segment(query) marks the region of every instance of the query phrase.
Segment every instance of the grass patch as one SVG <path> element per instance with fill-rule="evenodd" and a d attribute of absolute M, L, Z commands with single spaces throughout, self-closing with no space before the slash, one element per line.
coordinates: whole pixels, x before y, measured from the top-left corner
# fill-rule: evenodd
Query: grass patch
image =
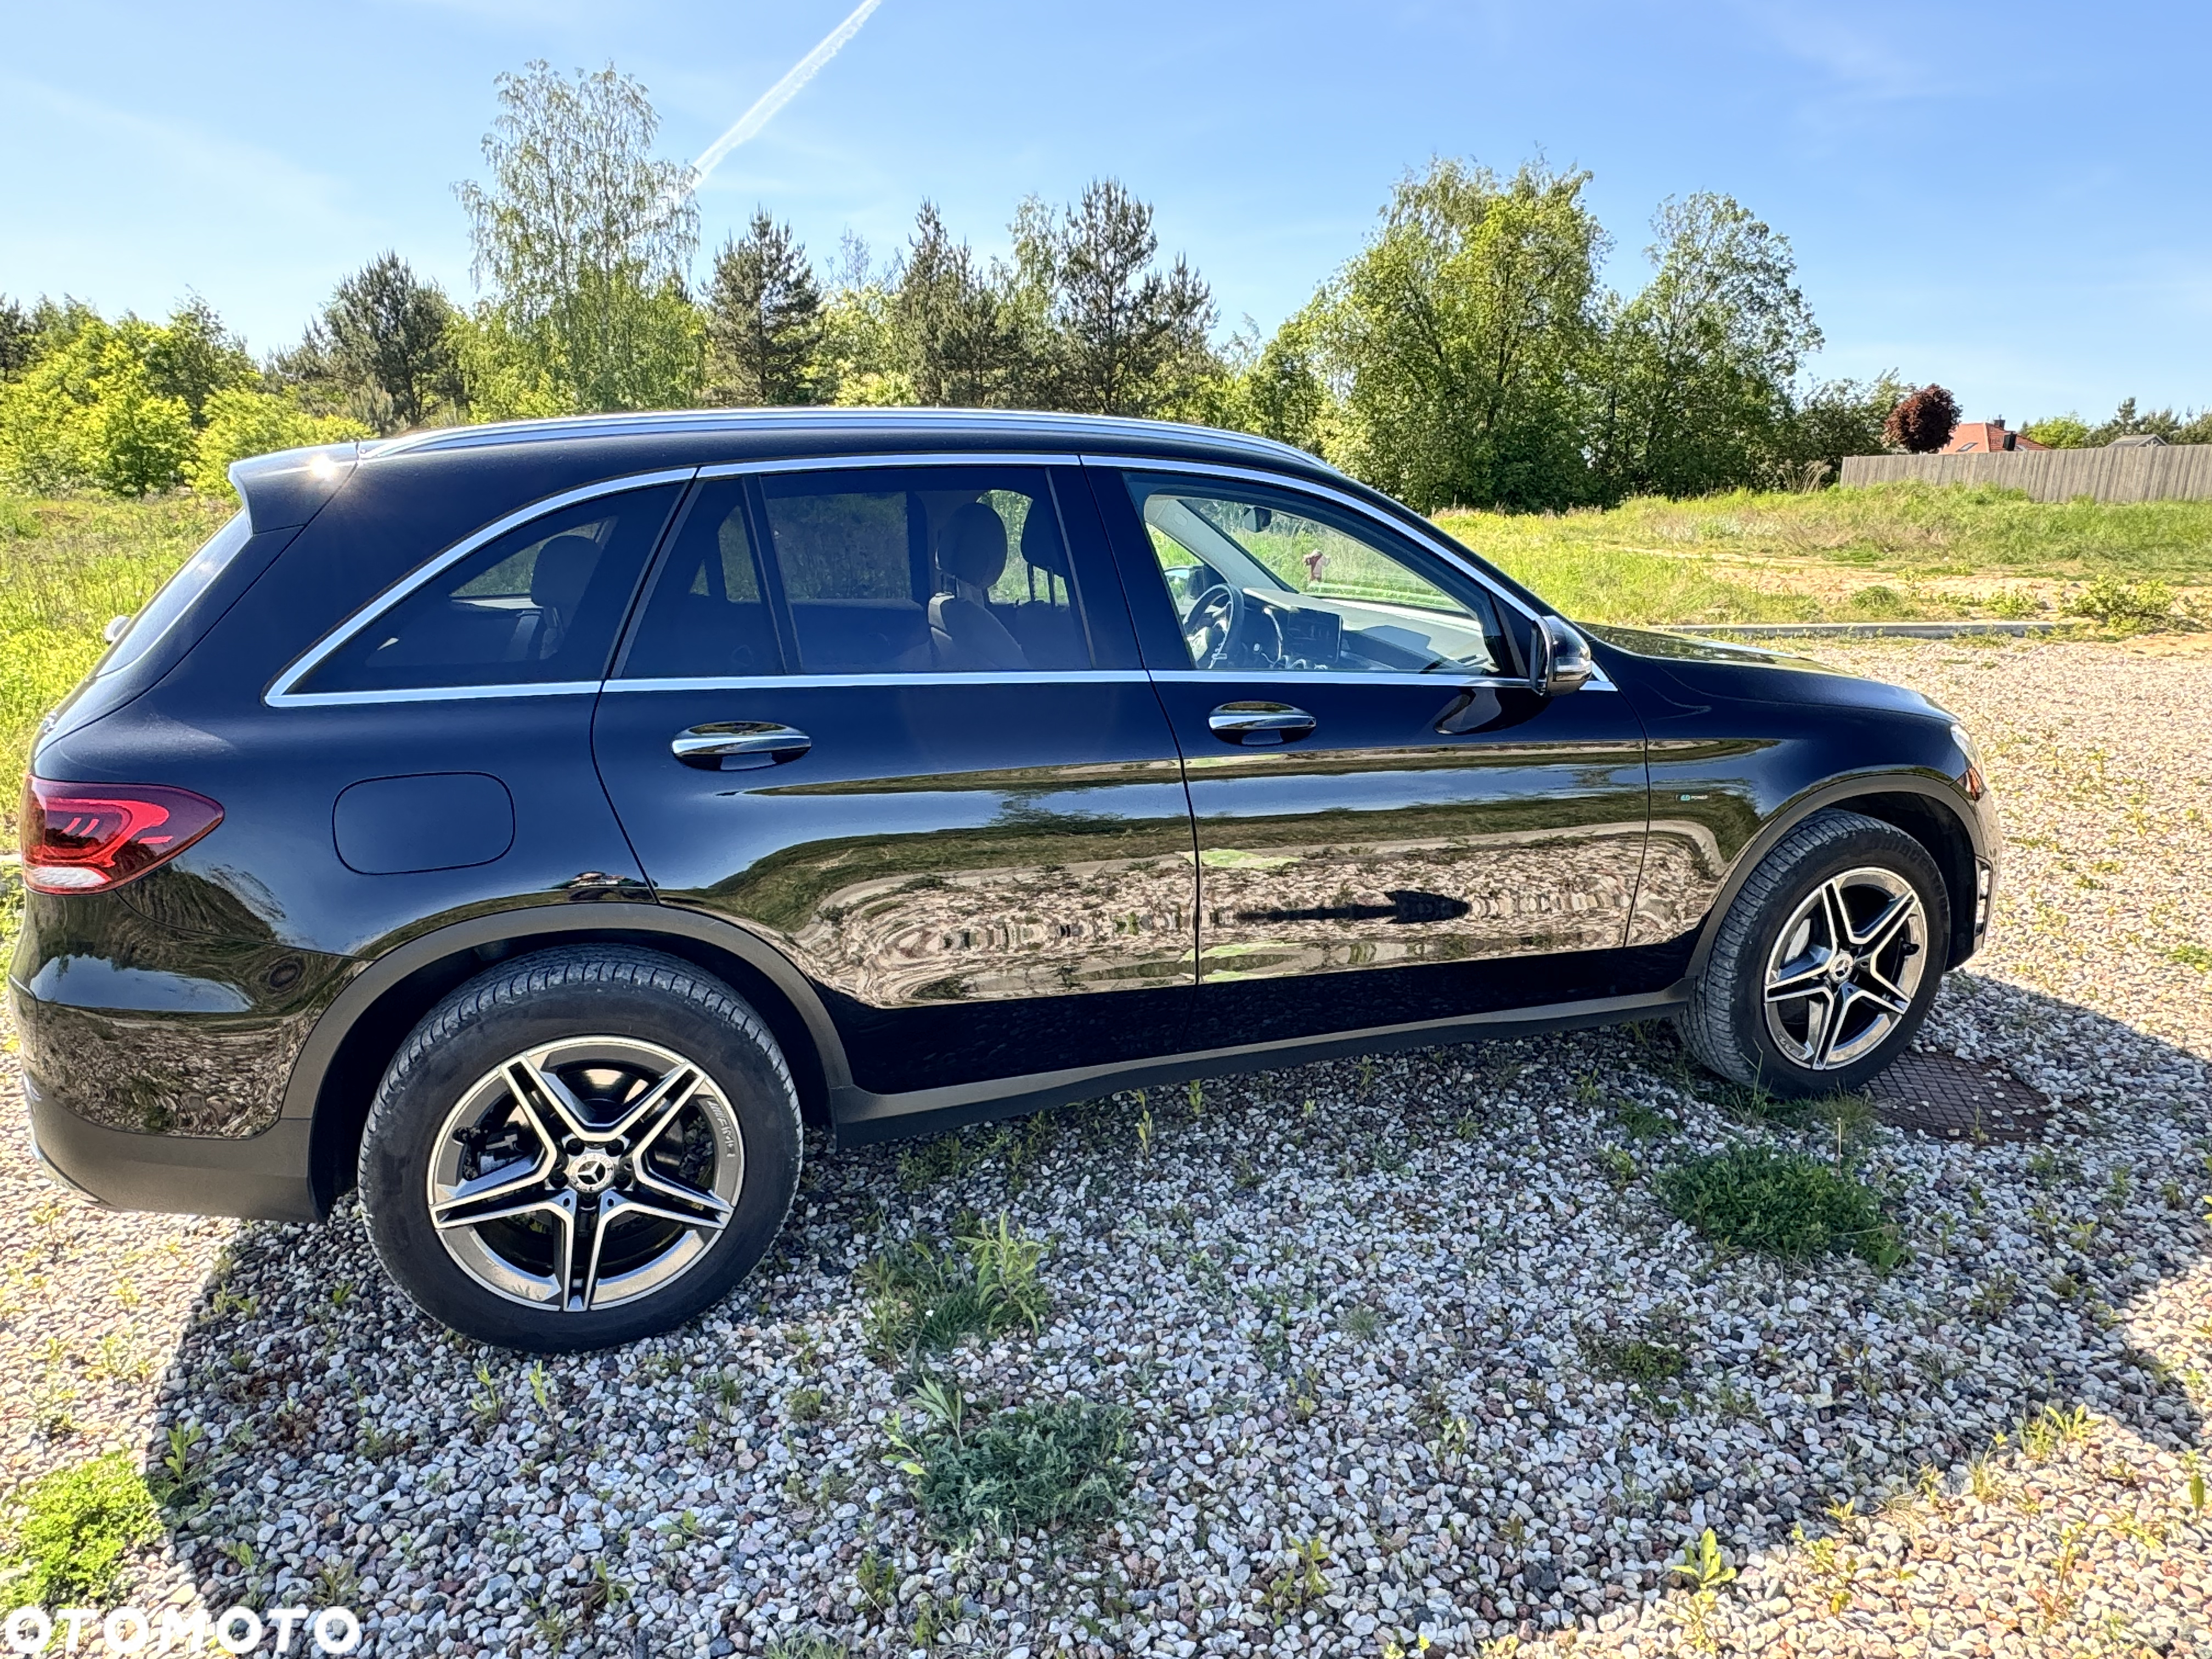
<path fill-rule="evenodd" d="M 1684 1348 L 1652 1333 L 1620 1336 L 1603 1332 L 1577 1332 L 1577 1346 L 1586 1367 L 1595 1375 L 1606 1379 L 1650 1387 L 1674 1382 L 1686 1372 L 1687 1362 Z"/>
<path fill-rule="evenodd" d="M 1723 1152 L 1693 1158 L 1664 1170 L 1654 1180 L 1655 1191 L 1670 1212 L 1712 1241 L 1799 1261 L 1832 1251 L 1850 1251 L 1880 1265 L 1894 1259 L 1894 1243 L 1882 1222 L 1877 1199 L 1869 1188 L 1816 1157 L 1741 1142 Z"/>
<path fill-rule="evenodd" d="M 21 1488 L 11 1499 L 6 1541 L 0 1547 L 0 1605 L 88 1605 L 111 1592 L 127 1553 L 159 1534 L 159 1514 L 147 1484 L 124 1454 L 116 1451 L 56 1471 Z"/>
<path fill-rule="evenodd" d="M 879 1254 L 861 1269 L 860 1279 L 870 1297 L 864 1321 L 868 1349 L 882 1363 L 893 1364 L 921 1351 L 943 1351 L 970 1335 L 996 1335 L 1021 1327 L 1036 1332 L 1050 1310 L 1050 1297 L 1038 1279 L 1044 1243 L 1014 1234 L 1003 1214 L 994 1228 L 982 1225 L 956 1238 L 952 1249 L 940 1249 L 925 1240 L 910 1241 Z"/>
<path fill-rule="evenodd" d="M 956 1540 L 1047 1531 L 1073 1523 L 1101 1523 L 1115 1513 L 1130 1480 L 1125 1458 L 1130 1415 L 1125 1409 L 1076 1401 L 1008 1409 L 974 1423 L 957 1389 L 932 1382 L 910 1402 L 920 1408 L 922 1427 L 910 1437 L 902 1427 L 894 1431 L 898 1465 L 909 1478 L 928 1523 L 942 1536 Z"/>

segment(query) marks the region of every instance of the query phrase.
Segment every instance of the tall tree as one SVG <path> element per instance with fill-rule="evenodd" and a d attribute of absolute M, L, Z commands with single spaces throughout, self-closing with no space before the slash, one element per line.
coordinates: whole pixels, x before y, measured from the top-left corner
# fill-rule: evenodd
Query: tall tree
<path fill-rule="evenodd" d="M 242 343 L 225 326 L 211 306 L 198 295 L 189 295 L 173 311 L 167 326 L 150 331 L 143 355 L 148 387 L 155 397 L 181 400 L 195 428 L 204 424 L 207 401 L 216 392 L 259 386 L 259 376 Z"/>
<path fill-rule="evenodd" d="M 702 331 L 682 283 L 698 238 L 693 178 L 688 167 L 652 155 L 659 121 L 644 86 L 611 66 L 569 79 L 538 60 L 498 81 L 501 112 L 482 144 L 490 180 L 455 187 L 470 220 L 475 252 L 471 275 L 495 296 L 504 329 L 535 356 L 527 370 L 566 386 L 581 409 L 610 410 L 691 402 L 703 369 Z"/>
<path fill-rule="evenodd" d="M 1116 181 L 1095 180 L 1062 216 L 1049 239 L 1049 264 L 1041 274 L 1049 283 L 1058 398 L 1060 406 L 1079 411 L 1139 416 L 1162 414 L 1188 397 L 1212 364 L 1207 338 L 1215 315 L 1208 289 L 1180 255 L 1164 270 L 1158 264 L 1158 245 L 1152 208 Z M 1026 262 L 1032 269 L 1044 262 L 1033 253 Z M 1024 226 L 1017 221 L 1018 249 Z"/>
<path fill-rule="evenodd" d="M 1651 222 L 1658 240 L 1646 251 L 1655 267 L 1653 279 L 1634 299 L 1613 306 L 1601 358 L 1601 408 L 1595 435 L 1595 461 L 1609 494 L 1688 495 L 1771 482 L 1785 428 L 1792 416 L 1791 386 L 1804 356 L 1820 344 L 1820 336 L 1796 284 L 1789 242 L 1727 196 L 1701 194 L 1663 203 Z"/>
<path fill-rule="evenodd" d="M 812 402 L 823 374 L 817 359 L 823 339 L 823 298 L 805 252 L 787 225 L 776 223 L 764 210 L 757 210 L 744 237 L 728 240 L 716 256 L 706 307 L 712 401 L 740 404 L 793 404 Z"/>
<path fill-rule="evenodd" d="M 1003 296 L 968 244 L 952 238 L 933 203 L 924 202 L 891 292 L 890 322 L 900 365 L 916 401 L 925 404 L 981 407 L 1008 403 L 1021 363 L 1020 336 Z"/>
<path fill-rule="evenodd" d="M 458 403 L 461 393 L 449 333 L 457 313 L 441 288 L 418 277 L 396 252 L 388 252 L 339 283 L 319 323 L 330 368 L 360 416 L 381 433 L 401 431 L 421 425 L 437 404 Z"/>
<path fill-rule="evenodd" d="M 1557 173 L 1535 161 L 1504 181 L 1488 169 L 1442 158 L 1397 186 L 1378 232 L 1317 301 L 1316 315 L 1328 374 L 1342 386 L 1342 428 L 1333 456 L 1359 476 L 1425 510 L 1455 503 L 1529 507 L 1562 507 L 1583 498 L 1588 491 L 1581 373 L 1595 336 L 1592 293 L 1604 234 L 1582 198 L 1587 173 Z"/>

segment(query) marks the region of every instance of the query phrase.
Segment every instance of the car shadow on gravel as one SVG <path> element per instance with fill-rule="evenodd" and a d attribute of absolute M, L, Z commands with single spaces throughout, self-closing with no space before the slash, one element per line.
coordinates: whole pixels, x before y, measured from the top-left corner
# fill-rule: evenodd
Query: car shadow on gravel
<path fill-rule="evenodd" d="M 242 1228 L 168 1364 L 144 1467 L 167 1507 L 155 1578 L 194 1586 L 207 1603 L 352 1605 L 377 1651 L 750 1652 L 811 1631 L 862 1651 L 950 1644 L 1104 1651 L 1222 1635 L 1361 1652 L 1425 1632 L 1448 1652 L 1601 1620 L 1609 1629 L 1686 1594 L 1671 1564 L 1710 1527 L 1733 1563 L 1772 1562 L 1924 1480 L 1959 1489 L 1978 1458 L 2077 1405 L 2172 1453 L 2206 1443 L 2188 1376 L 2212 1367 L 2202 1294 L 2208 1137 L 2201 1059 L 2079 1006 L 1954 974 L 1923 1041 L 2012 1068 L 2058 1104 L 2038 1144 L 1943 1142 L 1832 1116 L 1772 1121 L 1686 1064 L 1668 1029 L 1646 1026 L 1314 1065 L 1073 1108 L 1040 1121 L 813 1158 L 783 1238 L 747 1286 L 683 1332 L 617 1352 L 533 1360 L 462 1342 L 418 1315 L 381 1275 L 350 1200 L 328 1224 Z M 988 1405 L 1083 1397 L 1132 1408 L 1132 1479 L 1118 1530 L 1044 1547 L 957 1548 L 927 1528 L 887 1455 L 886 1423 L 926 1369 Z M 1886 1273 L 1844 1255 L 1793 1265 L 1710 1247 L 1662 1209 L 1650 1177 L 1673 1161 L 1747 1137 L 1836 1157 L 1881 1195 L 1909 1255 Z M 865 1263 L 890 1243 L 1000 1216 L 1047 1244 L 1045 1327 L 909 1364 L 871 1353 Z"/>

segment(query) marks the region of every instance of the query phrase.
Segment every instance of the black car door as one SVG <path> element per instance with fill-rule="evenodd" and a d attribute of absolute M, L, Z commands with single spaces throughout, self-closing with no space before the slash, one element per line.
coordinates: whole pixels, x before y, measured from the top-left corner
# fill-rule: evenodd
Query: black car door
<path fill-rule="evenodd" d="M 1194 1047 L 1226 1046 L 1397 1025 L 1657 988 L 1673 971 L 1624 949 L 1645 845 L 1648 804 L 1644 736 L 1635 712 L 1602 678 L 1569 696 L 1537 696 L 1505 631 L 1529 622 L 1477 579 L 1361 508 L 1354 498 L 1242 476 L 1093 466 L 1093 483 L 1117 548 L 1144 650 L 1184 755 L 1200 859 L 1199 1021 Z"/>
<path fill-rule="evenodd" d="M 1194 984 L 1190 821 L 1173 738 L 1138 659 L 1124 601 L 1079 466 L 977 461 L 770 468 L 702 477 L 671 538 L 596 718 L 594 752 L 620 817 L 662 902 L 710 910 L 769 939 L 817 985 L 845 1043 L 856 1085 L 877 1095 L 951 1088 L 1175 1050 Z"/>

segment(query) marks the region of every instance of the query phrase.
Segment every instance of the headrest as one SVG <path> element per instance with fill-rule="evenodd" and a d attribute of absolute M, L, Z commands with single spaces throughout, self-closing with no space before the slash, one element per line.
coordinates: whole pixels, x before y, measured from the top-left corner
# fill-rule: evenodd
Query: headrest
<path fill-rule="evenodd" d="M 965 503 L 955 511 L 939 536 L 937 566 L 946 575 L 983 589 L 990 587 L 1005 570 L 1008 550 L 1005 525 L 995 510 L 985 502 Z"/>
<path fill-rule="evenodd" d="M 599 543 L 585 534 L 569 533 L 555 537 L 541 545 L 532 571 L 531 599 L 537 607 L 557 609 L 565 619 L 572 617 L 583 596 L 601 551 Z"/>
<path fill-rule="evenodd" d="M 1022 558 L 1030 568 L 1068 580 L 1070 575 L 1066 546 L 1048 502 L 1033 501 L 1024 520 L 1019 544 Z"/>

